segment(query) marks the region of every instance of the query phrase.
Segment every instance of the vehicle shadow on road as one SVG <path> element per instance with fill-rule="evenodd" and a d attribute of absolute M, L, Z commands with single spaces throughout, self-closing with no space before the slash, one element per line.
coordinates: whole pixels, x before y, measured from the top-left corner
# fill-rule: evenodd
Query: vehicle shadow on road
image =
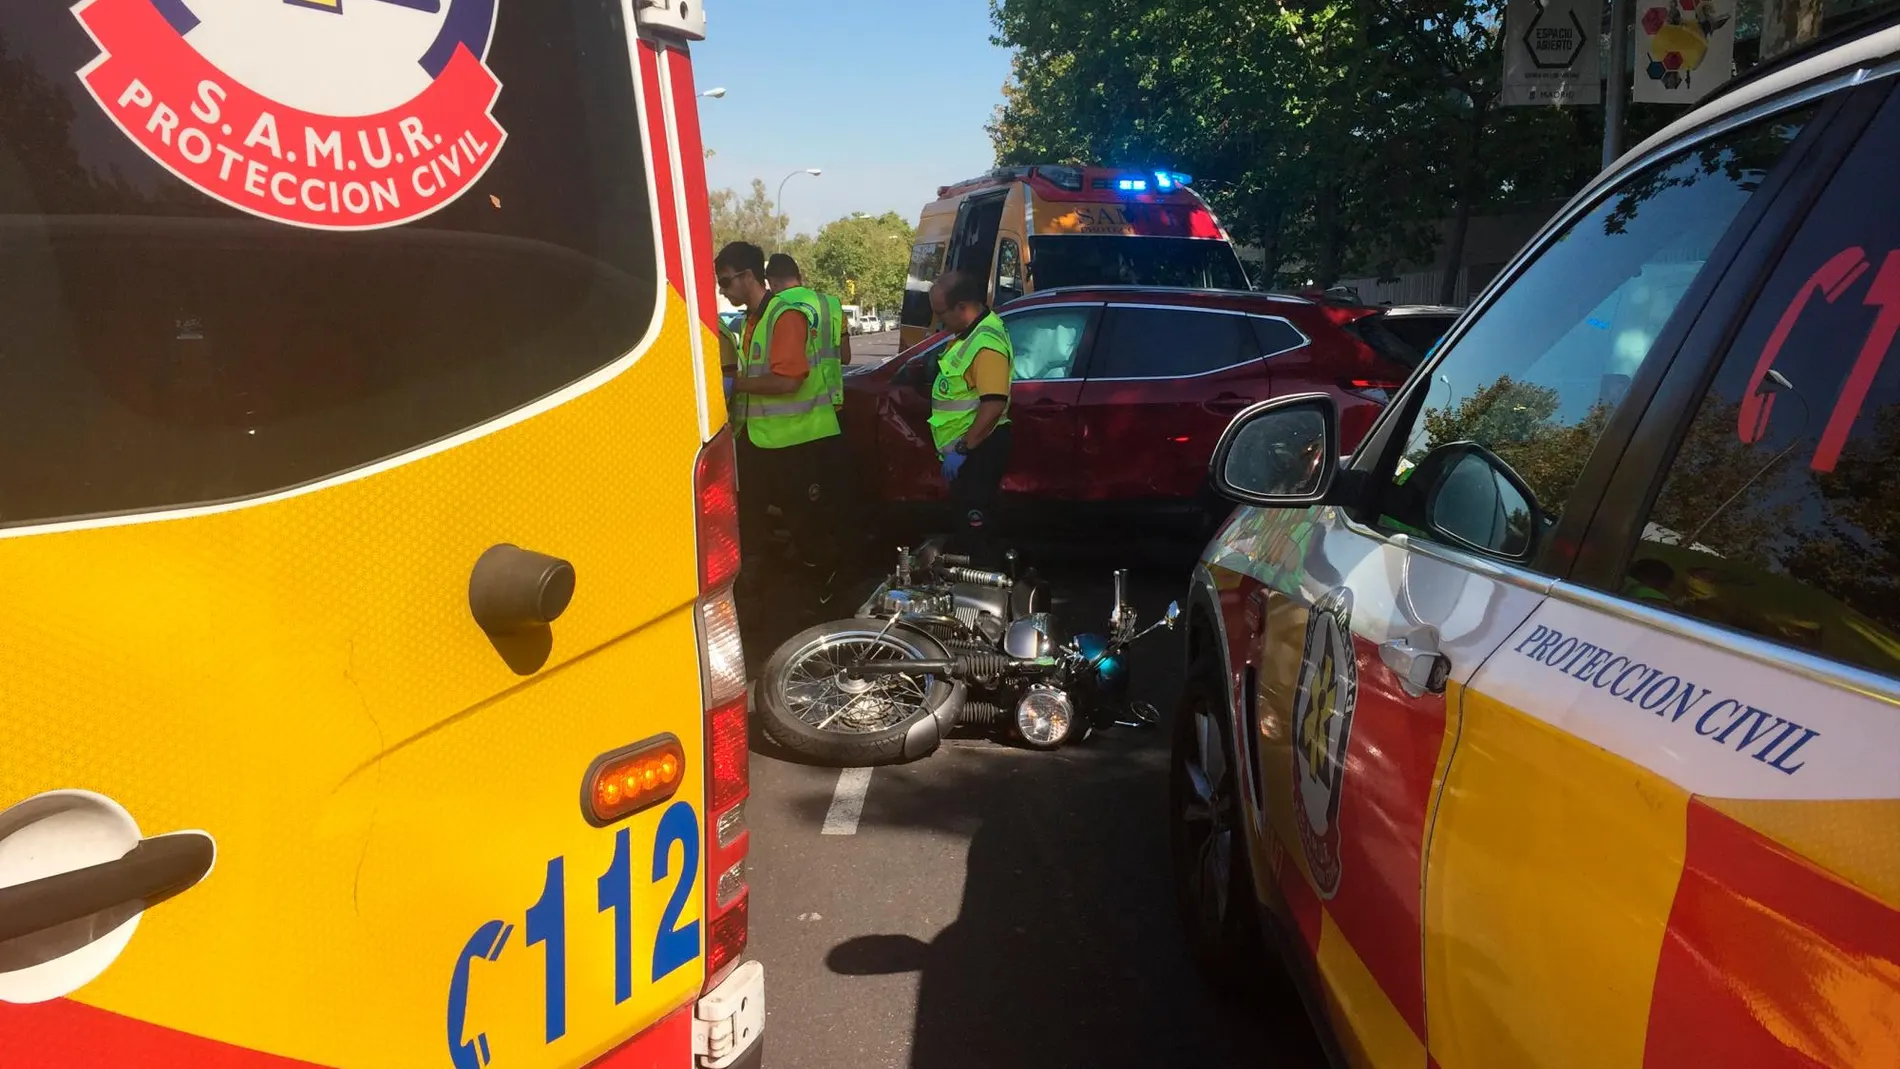
<path fill-rule="evenodd" d="M 948 746 L 926 760 L 939 764 L 928 776 L 875 791 L 864 819 L 877 824 L 972 835 L 958 917 L 927 943 L 903 933 L 860 936 L 835 945 L 825 959 L 830 970 L 844 977 L 920 973 L 910 1064 L 915 1069 L 1154 1066 L 1320 1066 L 1324 1062 L 1298 1002 L 1286 995 L 1270 1002 L 1237 1003 L 1220 999 L 1202 983 L 1188 959 L 1172 903 L 1167 828 L 1167 727 L 1114 730 L 1078 746 L 1041 754 L 989 744 Z M 1162 637 L 1136 653 L 1133 692 L 1170 714 L 1180 682 L 1177 640 Z M 1179 590 L 1181 573 L 1137 574 L 1133 591 L 1148 617 Z M 1107 612 L 1105 575 L 1077 588 L 1072 626 L 1087 627 Z M 814 820 L 821 815 L 824 798 L 810 798 Z"/>

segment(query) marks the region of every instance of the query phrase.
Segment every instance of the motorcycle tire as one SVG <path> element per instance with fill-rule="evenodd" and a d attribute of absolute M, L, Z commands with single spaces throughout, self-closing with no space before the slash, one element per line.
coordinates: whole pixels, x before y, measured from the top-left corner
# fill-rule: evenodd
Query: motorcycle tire
<path fill-rule="evenodd" d="M 847 619 L 820 624 L 795 634 L 776 649 L 759 675 L 757 695 L 763 730 L 777 745 L 816 762 L 837 767 L 861 767 L 913 759 L 933 751 L 963 705 L 966 685 L 939 675 L 863 677 L 871 683 L 842 678 L 835 661 L 872 653 L 910 660 L 940 660 L 949 657 L 940 642 L 920 631 L 869 619 Z"/>

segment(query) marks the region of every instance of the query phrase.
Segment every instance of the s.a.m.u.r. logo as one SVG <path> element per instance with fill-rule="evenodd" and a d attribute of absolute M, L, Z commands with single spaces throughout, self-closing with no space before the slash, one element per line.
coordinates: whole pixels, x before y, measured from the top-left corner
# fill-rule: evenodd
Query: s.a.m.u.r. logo
<path fill-rule="evenodd" d="M 1357 672 L 1352 640 L 1350 590 L 1342 587 L 1329 592 L 1316 601 L 1309 616 L 1300 674 L 1293 707 L 1294 809 L 1303 850 L 1318 893 L 1329 900 L 1337 891 L 1341 877 L 1339 814 L 1350 734 L 1357 693 Z"/>
<path fill-rule="evenodd" d="M 467 192 L 493 161 L 506 136 L 490 112 L 503 87 L 486 65 L 498 0 L 82 0 L 71 9 L 101 49 L 77 74 L 103 110 L 150 157 L 209 196 L 256 216 L 303 227 L 350 230 L 399 225 L 438 210 Z"/>

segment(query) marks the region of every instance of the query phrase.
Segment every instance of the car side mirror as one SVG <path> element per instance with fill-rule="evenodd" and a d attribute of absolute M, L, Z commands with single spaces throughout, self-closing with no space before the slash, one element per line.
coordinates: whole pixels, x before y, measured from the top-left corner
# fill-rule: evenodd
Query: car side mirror
<path fill-rule="evenodd" d="M 1216 492 L 1237 503 L 1268 507 L 1293 507 L 1323 503 L 1338 473 L 1339 457 L 1338 414 L 1334 401 L 1327 394 L 1309 393 L 1270 400 L 1241 411 L 1228 425 L 1217 444 L 1210 462 L 1210 479 Z"/>
<path fill-rule="evenodd" d="M 1423 495 L 1425 528 L 1433 536 L 1445 542 L 1508 558 L 1526 559 L 1533 553 L 1545 521 L 1532 490 L 1506 461 L 1476 442 L 1453 442 L 1436 448 L 1423 459 L 1408 481 L 1418 480 Z"/>

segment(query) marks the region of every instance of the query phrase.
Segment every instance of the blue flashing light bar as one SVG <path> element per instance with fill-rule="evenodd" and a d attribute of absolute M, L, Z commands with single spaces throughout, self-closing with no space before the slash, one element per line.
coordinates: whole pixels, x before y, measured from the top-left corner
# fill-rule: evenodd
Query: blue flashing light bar
<path fill-rule="evenodd" d="M 1149 186 L 1145 179 L 1129 179 L 1125 178 L 1118 181 L 1118 190 L 1124 192 L 1145 192 Z"/>
<path fill-rule="evenodd" d="M 1177 187 L 1185 187 L 1190 186 L 1193 180 L 1191 176 L 1177 172 L 1158 171 L 1154 172 L 1158 190 L 1169 191 Z"/>

